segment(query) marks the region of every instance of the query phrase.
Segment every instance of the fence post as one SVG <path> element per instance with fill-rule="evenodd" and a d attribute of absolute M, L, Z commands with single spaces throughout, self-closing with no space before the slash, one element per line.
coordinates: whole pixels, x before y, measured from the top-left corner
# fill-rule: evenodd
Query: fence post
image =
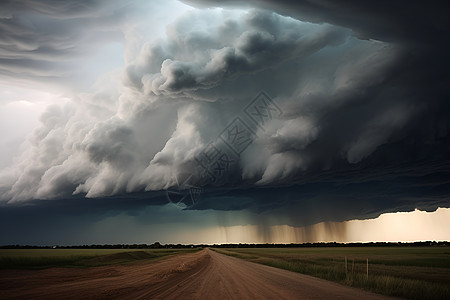
<path fill-rule="evenodd" d="M 369 266 L 368 259 L 367 257 L 366 266 L 366 279 L 368 279 L 369 273 Z"/>
<path fill-rule="evenodd" d="M 345 256 L 345 272 L 347 278 L 347 256 Z"/>

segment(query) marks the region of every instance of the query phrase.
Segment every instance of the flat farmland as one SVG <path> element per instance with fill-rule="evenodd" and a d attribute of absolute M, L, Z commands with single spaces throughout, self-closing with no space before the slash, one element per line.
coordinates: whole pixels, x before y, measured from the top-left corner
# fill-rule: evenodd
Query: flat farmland
<path fill-rule="evenodd" d="M 238 248 L 214 249 L 218 252 L 253 262 L 301 273 L 340 283 L 346 285 L 365 289 L 376 293 L 410 299 L 450 299 L 450 247 L 401 247 L 326 247 L 304 248 Z M 368 262 L 368 277 L 367 274 L 367 260 Z M 347 259 L 347 268 L 345 263 Z"/>
<path fill-rule="evenodd" d="M 199 251 L 185 252 L 174 255 L 168 255 L 156 260 L 141 260 L 131 263 L 112 264 L 93 267 L 57 267 L 34 270 L 0 269 L 0 299 L 125 299 L 240 299 L 277 299 L 306 299 L 388 300 L 392 298 L 302 274 L 251 262 L 218 253 L 209 249 L 204 249 Z M 141 250 L 129 253 L 140 254 Z"/>
<path fill-rule="evenodd" d="M 411 299 L 449 299 L 450 273 L 449 258 L 450 254 L 449 247 L 373 247 L 362 247 L 356 248 L 341 247 L 337 248 L 265 248 L 201 249 L 85 249 L 0 250 L 0 299 L 78 299 L 80 295 L 87 299 L 353 299 L 387 300 L 396 297 Z M 369 262 L 369 275 L 367 278 L 367 258 Z M 347 273 L 345 267 L 345 257 L 347 257 Z"/>
<path fill-rule="evenodd" d="M 145 260 L 155 260 L 166 256 L 196 251 L 199 249 L 60 249 L 0 249 L 0 269 L 41 269 L 55 267 L 92 267 L 112 264 L 129 263 Z"/>

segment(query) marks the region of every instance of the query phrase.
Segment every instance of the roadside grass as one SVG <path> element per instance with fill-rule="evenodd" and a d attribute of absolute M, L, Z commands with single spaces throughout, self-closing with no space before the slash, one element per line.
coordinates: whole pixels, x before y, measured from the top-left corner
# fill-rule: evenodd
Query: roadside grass
<path fill-rule="evenodd" d="M 42 269 L 54 267 L 91 267 L 115 264 L 120 264 L 137 262 L 145 260 L 157 260 L 170 255 L 194 252 L 200 249 L 131 249 L 0 249 L 0 269 Z"/>
<path fill-rule="evenodd" d="M 309 275 L 350 286 L 360 288 L 381 294 L 409 299 L 450 299 L 450 247 L 340 247 L 338 248 L 246 248 L 212 249 L 218 252 L 254 262 Z M 366 275 L 367 269 L 367 257 L 369 261 L 369 276 Z M 347 256 L 347 274 L 345 270 L 345 256 Z"/>

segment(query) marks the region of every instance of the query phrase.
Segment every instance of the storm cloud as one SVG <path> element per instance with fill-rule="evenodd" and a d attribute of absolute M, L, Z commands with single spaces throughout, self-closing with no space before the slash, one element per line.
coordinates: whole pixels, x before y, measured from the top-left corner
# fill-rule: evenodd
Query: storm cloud
<path fill-rule="evenodd" d="M 0 73 L 3 80 L 50 81 L 72 87 L 68 102 L 49 106 L 40 118 L 40 124 L 24 143 L 25 149 L 10 166 L 0 172 L 0 198 L 4 206 L 53 200 L 72 204 L 81 199 L 104 205 L 104 211 L 115 210 L 104 199 L 130 196 L 146 200 L 146 206 L 167 203 L 165 190 L 181 190 L 184 183 L 202 189 L 201 197 L 185 204 L 189 210 L 246 211 L 273 218 L 275 223 L 300 226 L 321 222 L 374 217 L 384 212 L 409 211 L 418 208 L 429 210 L 450 206 L 448 155 L 450 148 L 448 53 L 449 22 L 443 14 L 447 4 L 423 5 L 416 2 L 390 4 L 384 1 L 371 4 L 353 1 L 342 3 L 298 1 L 249 1 L 245 6 L 235 1 L 184 1 L 197 8 L 185 7 L 165 23 L 160 22 L 152 35 L 151 27 L 162 13 L 158 5 L 144 6 L 154 15 L 142 13 L 142 2 L 56 2 L 16 1 L 2 3 L 0 51 Z M 73 67 L 88 54 L 107 42 L 123 43 L 123 67 L 110 78 L 104 78 L 88 89 L 76 92 L 84 69 Z M 251 140 L 228 161 L 225 180 L 211 184 L 211 170 L 198 161 L 203 154 L 224 141 L 224 134 L 239 123 L 250 131 Z M 260 94 L 279 113 L 266 119 L 263 125 L 254 120 L 248 110 Z M 218 150 L 231 154 L 229 144 Z"/>

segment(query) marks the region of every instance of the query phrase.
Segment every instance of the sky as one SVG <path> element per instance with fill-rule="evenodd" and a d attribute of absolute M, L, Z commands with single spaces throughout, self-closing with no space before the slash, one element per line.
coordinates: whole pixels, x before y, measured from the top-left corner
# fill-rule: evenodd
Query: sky
<path fill-rule="evenodd" d="M 174 1 L 115 0 L 57 1 L 18 0 L 0 2 L 0 244 L 70 245 L 104 243 L 215 243 L 244 242 L 385 241 L 450 240 L 450 73 L 450 22 L 447 2 L 397 1 L 276 1 L 268 0 L 234 1 L 196 0 Z"/>

